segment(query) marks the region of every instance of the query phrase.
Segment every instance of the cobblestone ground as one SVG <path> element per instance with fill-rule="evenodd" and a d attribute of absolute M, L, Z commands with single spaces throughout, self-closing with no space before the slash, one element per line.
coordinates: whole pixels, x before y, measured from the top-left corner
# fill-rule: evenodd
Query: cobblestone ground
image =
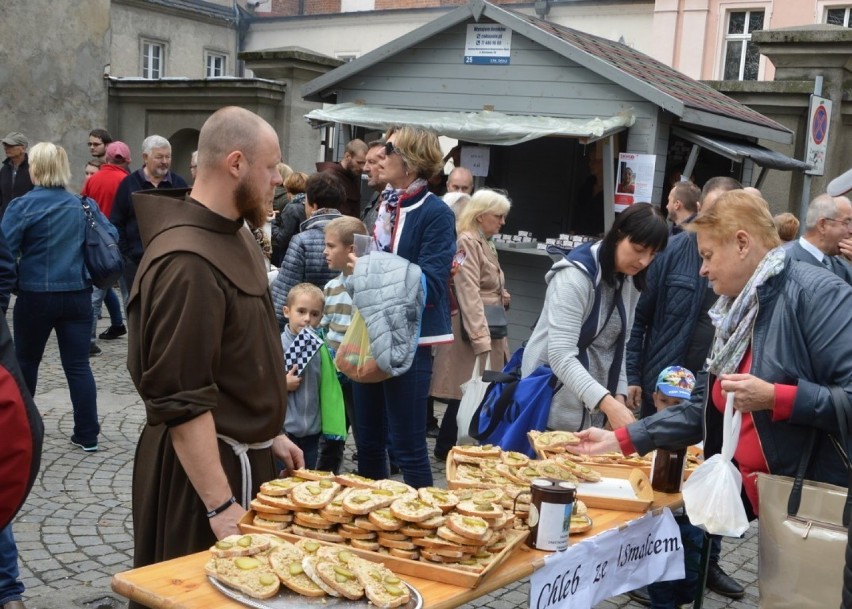
<path fill-rule="evenodd" d="M 25 601 L 29 609 L 67 609 L 75 607 L 108 609 L 125 606 L 125 601 L 110 590 L 111 575 L 130 568 L 133 543 L 130 511 L 132 466 L 136 441 L 144 421 L 144 409 L 130 379 L 125 366 L 127 340 L 99 341 L 104 353 L 91 359 L 98 387 L 98 404 L 102 425 L 99 452 L 88 454 L 70 444 L 72 425 L 70 402 L 55 343 L 52 337 L 42 363 L 36 400 L 44 419 L 46 436 L 40 476 L 26 504 L 13 525 L 20 554 L 22 580 L 26 586 Z M 746 586 L 746 597 L 735 602 L 708 591 L 703 604 L 708 609 L 741 609 L 757 607 L 757 526 L 752 526 L 743 539 L 723 542 L 722 566 Z M 528 581 L 524 580 L 483 597 L 464 608 L 514 609 L 528 606 Z M 598 604 L 596 609 L 641 608 L 623 595 Z M 442 485 L 445 481 L 443 464 L 432 461 L 436 484 Z M 351 446 L 347 451 L 347 469 L 355 471 Z M 102 319 L 99 331 L 107 328 L 108 322 Z"/>

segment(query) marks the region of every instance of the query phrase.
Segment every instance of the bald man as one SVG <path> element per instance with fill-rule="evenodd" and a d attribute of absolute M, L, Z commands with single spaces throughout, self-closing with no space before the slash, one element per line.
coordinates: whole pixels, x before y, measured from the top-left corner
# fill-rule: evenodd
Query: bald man
<path fill-rule="evenodd" d="M 852 270 L 847 260 L 842 257 L 842 244 L 852 239 L 852 204 L 846 196 L 833 197 L 828 194 L 820 194 L 810 202 L 806 215 L 803 235 L 796 241 L 787 246 L 787 254 L 791 259 L 804 262 L 827 269 L 848 283 L 852 285 Z"/>
<path fill-rule="evenodd" d="M 245 109 L 228 106 L 211 115 L 200 130 L 197 175 L 192 191 L 175 196 L 152 193 L 134 193 L 134 203 L 145 248 L 128 306 L 129 343 L 128 368 L 146 407 L 147 421 L 138 443 L 133 478 L 134 567 L 138 567 L 203 550 L 227 535 L 238 533 L 237 524 L 262 483 L 276 477 L 275 456 L 290 469 L 303 466 L 302 452 L 282 434 L 287 396 L 283 357 L 262 254 L 244 223 L 262 224 L 266 216 L 265 208 L 281 178 L 276 167 L 280 160 L 279 140 L 269 123 Z"/>
<path fill-rule="evenodd" d="M 448 176 L 447 187 L 447 192 L 461 192 L 469 195 L 473 193 L 473 177 L 471 172 L 467 169 L 463 167 L 455 167 Z"/>

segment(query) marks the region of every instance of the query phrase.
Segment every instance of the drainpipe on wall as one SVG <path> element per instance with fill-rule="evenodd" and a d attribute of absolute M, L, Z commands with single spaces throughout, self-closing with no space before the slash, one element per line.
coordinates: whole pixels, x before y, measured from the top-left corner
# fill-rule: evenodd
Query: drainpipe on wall
<path fill-rule="evenodd" d="M 304 0 L 299 0 L 299 15 L 304 15 L 305 5 L 305 4 Z"/>
<path fill-rule="evenodd" d="M 234 0 L 235 40 L 236 44 L 235 49 L 235 66 L 234 75 L 241 78 L 245 76 L 245 63 L 239 59 L 239 55 L 244 49 L 244 42 L 248 30 L 249 22 L 243 19 L 237 0 Z"/>

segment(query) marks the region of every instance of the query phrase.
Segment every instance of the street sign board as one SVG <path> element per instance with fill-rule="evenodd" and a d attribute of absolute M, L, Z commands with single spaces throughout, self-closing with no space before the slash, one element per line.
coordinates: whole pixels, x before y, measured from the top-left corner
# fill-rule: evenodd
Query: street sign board
<path fill-rule="evenodd" d="M 812 95 L 809 108 L 809 119 L 807 133 L 807 145 L 805 161 L 813 167 L 805 173 L 811 175 L 824 175 L 826 154 L 828 141 L 832 103 L 830 99 Z"/>

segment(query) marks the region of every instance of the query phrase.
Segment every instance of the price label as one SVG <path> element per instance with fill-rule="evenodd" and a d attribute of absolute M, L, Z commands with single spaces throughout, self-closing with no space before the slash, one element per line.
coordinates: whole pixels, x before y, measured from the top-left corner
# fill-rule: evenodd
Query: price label
<path fill-rule="evenodd" d="M 544 566 L 532 574 L 530 589 L 530 609 L 553 609 L 559 607 L 569 607 L 573 609 L 589 609 L 601 601 L 621 593 L 641 587 L 656 581 L 674 580 L 684 578 L 683 547 L 678 526 L 669 509 L 665 508 L 660 514 L 649 514 L 630 523 L 624 529 L 607 531 L 547 557 Z"/>

